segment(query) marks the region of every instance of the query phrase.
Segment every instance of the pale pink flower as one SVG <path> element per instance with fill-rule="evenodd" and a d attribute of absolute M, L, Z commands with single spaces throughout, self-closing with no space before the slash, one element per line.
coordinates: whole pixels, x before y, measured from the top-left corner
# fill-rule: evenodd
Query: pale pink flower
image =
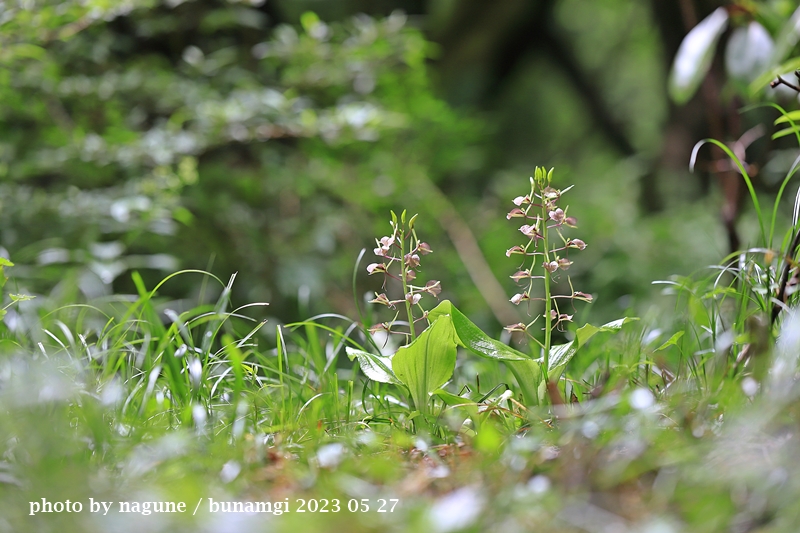
<path fill-rule="evenodd" d="M 520 206 L 527 203 L 530 203 L 530 198 L 527 196 L 519 196 L 515 198 L 514 197 L 513 202 L 516 206 Z"/>
<path fill-rule="evenodd" d="M 367 272 L 371 275 L 377 273 L 384 273 L 388 270 L 384 263 L 372 263 L 366 267 Z"/>
<path fill-rule="evenodd" d="M 563 222 L 565 218 L 565 212 L 560 208 L 556 209 L 548 213 L 549 218 L 559 224 Z"/>
<path fill-rule="evenodd" d="M 514 295 L 510 300 L 513 304 L 518 305 L 523 301 L 528 300 L 529 300 L 529 296 L 526 291 L 522 293 L 519 293 Z"/>

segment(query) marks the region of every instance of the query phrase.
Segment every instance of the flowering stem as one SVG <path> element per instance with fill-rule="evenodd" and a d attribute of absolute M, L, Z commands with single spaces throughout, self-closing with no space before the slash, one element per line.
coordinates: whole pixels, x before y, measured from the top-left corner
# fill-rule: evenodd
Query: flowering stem
<path fill-rule="evenodd" d="M 542 372 L 545 383 L 549 382 L 548 375 L 551 341 L 552 325 L 552 315 L 551 317 L 552 301 L 550 284 L 551 272 L 545 267 L 544 271 L 545 311 L 544 309 L 545 324 L 545 334 L 543 350 L 543 365 Z M 544 264 L 550 263 L 548 235 L 548 229 L 546 223 L 548 215 L 547 210 L 547 203 L 544 198 L 544 194 L 542 191 L 542 230 L 544 257 Z"/>
<path fill-rule="evenodd" d="M 552 403 L 563 403 L 557 390 L 560 371 L 553 375 L 555 381 L 551 383 L 549 373 L 553 335 L 553 328 L 572 321 L 573 315 L 560 312 L 558 299 L 576 300 L 592 302 L 592 295 L 574 290 L 569 276 L 565 275 L 570 290 L 569 294 L 552 294 L 557 278 L 553 276 L 559 270 L 567 270 L 572 263 L 567 252 L 561 258 L 560 253 L 572 249 L 583 250 L 587 246 L 583 240 L 576 238 L 564 238 L 562 228 L 577 228 L 577 218 L 567 215 L 567 207 L 563 209 L 557 206 L 563 193 L 573 187 L 561 190 L 551 187 L 552 170 L 536 167 L 535 176 L 530 177 L 530 194 L 512 199 L 516 207 L 508 212 L 506 219 L 523 218 L 526 223 L 518 230 L 530 240 L 526 243 L 509 248 L 506 252 L 507 256 L 518 254 L 524 256 L 523 265 L 530 264 L 530 268 L 521 270 L 510 276 L 520 287 L 522 280 L 528 279 L 527 288 L 514 295 L 509 301 L 517 305 L 524 301 L 542 301 L 544 305 L 543 315 L 537 313 L 531 322 L 511 324 L 503 328 L 510 332 L 524 332 L 541 348 L 541 366 L 536 362 L 536 376 L 529 375 L 527 384 L 521 383 L 526 379 L 524 373 L 530 370 L 523 366 L 515 367 L 524 374 L 517 376 L 527 401 L 538 405 L 539 397 L 535 389 L 543 378 Z M 544 315 L 544 336 L 540 342 L 532 326 Z M 534 296 L 534 280 L 543 280 L 544 292 L 543 297 Z M 549 234 L 551 230 L 556 234 L 551 248 Z M 545 271 L 539 276 L 539 267 Z"/>
<path fill-rule="evenodd" d="M 414 323 L 414 319 L 412 311 L 411 303 L 406 296 L 409 294 L 409 289 L 407 279 L 408 266 L 405 260 L 406 252 L 405 228 L 403 225 L 399 232 L 399 237 L 401 252 L 400 251 L 401 277 L 405 306 L 408 320 L 410 336 L 411 341 L 414 341 L 416 337 Z"/>

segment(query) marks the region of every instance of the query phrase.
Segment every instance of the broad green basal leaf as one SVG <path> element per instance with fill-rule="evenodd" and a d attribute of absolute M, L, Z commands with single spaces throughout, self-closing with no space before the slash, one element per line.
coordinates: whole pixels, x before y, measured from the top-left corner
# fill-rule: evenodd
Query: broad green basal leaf
<path fill-rule="evenodd" d="M 400 384 L 400 381 L 394 373 L 392 369 L 392 362 L 390 357 L 378 355 L 348 347 L 346 347 L 346 352 L 351 361 L 356 358 L 362 371 L 369 379 L 383 383 Z"/>
<path fill-rule="evenodd" d="M 456 343 L 454 339 L 453 325 L 450 315 L 440 315 L 433 323 L 410 344 L 399 349 L 392 359 L 392 368 L 397 378 L 407 386 L 417 409 L 424 414 L 428 411 L 428 395 L 439 388 L 450 379 L 454 370 L 456 358 Z"/>
<path fill-rule="evenodd" d="M 711 66 L 717 42 L 727 26 L 728 16 L 726 9 L 719 7 L 689 32 L 682 42 L 676 55 L 669 81 L 669 94 L 676 103 L 682 104 L 688 101 L 694 94 Z"/>
<path fill-rule="evenodd" d="M 577 351 L 579 347 L 575 341 L 572 341 L 568 343 L 551 347 L 548 372 L 551 379 L 558 378 L 552 373 L 558 368 L 563 368 L 570 361 Z"/>
<path fill-rule="evenodd" d="M 538 405 L 540 404 L 545 392 L 541 369 L 542 365 L 540 361 L 528 360 L 526 361 L 510 361 L 506 363 L 513 374 L 522 392 L 524 403 L 527 405 Z"/>
<path fill-rule="evenodd" d="M 444 300 L 428 314 L 429 320 L 433 321 L 442 316 L 449 315 L 452 320 L 456 343 L 477 355 L 491 359 L 507 361 L 529 361 L 530 357 L 512 348 L 505 344 L 490 337 L 472 322 L 448 300 Z"/>

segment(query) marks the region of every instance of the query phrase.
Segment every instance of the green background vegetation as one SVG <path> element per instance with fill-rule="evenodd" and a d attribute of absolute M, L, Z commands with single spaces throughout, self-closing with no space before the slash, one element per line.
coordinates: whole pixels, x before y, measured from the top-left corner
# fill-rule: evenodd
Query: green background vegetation
<path fill-rule="evenodd" d="M 0 0 L 0 255 L 14 262 L 1 267 L 4 312 L 0 326 L 0 531 L 228 531 L 272 530 L 335 531 L 792 531 L 797 521 L 797 314 L 770 321 L 782 267 L 793 273 L 792 182 L 777 196 L 797 154 L 796 126 L 773 140 L 777 108 L 744 106 L 774 101 L 792 112 L 797 93 L 767 82 L 796 68 L 795 1 L 731 2 L 718 47 L 708 47 L 708 70 L 695 68 L 694 86 L 678 88 L 669 71 L 687 33 L 722 4 L 714 1 L 447 0 L 87 1 Z M 582 345 L 553 391 L 541 390 L 542 405 L 526 405 L 505 363 L 461 351 L 450 380 L 424 408 L 414 404 L 424 392 L 368 379 L 344 348 L 380 351 L 361 330 L 392 317 L 366 303 L 382 285 L 364 270 L 393 210 L 419 214 L 415 229 L 432 248 L 419 275 L 442 282 L 442 295 L 487 334 L 537 358 L 530 346 L 502 330 L 539 309 L 510 303 L 518 261 L 505 252 L 519 241 L 518 224 L 505 218 L 538 166 L 555 167 L 554 186 L 571 189 L 567 204 L 587 245 L 568 271 L 575 288 L 593 296 L 593 303 L 575 305 L 576 326 L 638 316 L 615 334 L 603 330 L 584 346 L 572 327 L 554 331 L 554 342 Z M 395 513 L 284 514 L 280 517 L 208 514 L 201 517 L 93 515 L 85 511 L 89 497 L 106 501 L 221 500 L 372 499 L 401 499 Z M 743 154 L 755 190 L 749 198 L 730 158 L 713 146 L 702 148 L 694 174 L 688 169 L 694 143 L 709 136 L 731 144 L 760 123 L 764 128 Z M 734 35 L 755 20 L 775 39 L 781 54 L 754 55 L 746 69 Z M 83 501 L 84 513 L 28 516 L 30 500 Z M 766 243 L 758 228 L 772 222 L 776 233 Z M 766 207 L 759 220 L 753 197 Z"/>

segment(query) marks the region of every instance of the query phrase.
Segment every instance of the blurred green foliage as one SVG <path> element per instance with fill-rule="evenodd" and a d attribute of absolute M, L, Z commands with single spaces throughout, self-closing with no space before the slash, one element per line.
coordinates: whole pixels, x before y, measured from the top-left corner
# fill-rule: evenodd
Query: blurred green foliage
<path fill-rule="evenodd" d="M 302 294 L 349 302 L 346 280 L 359 247 L 370 244 L 367 229 L 381 220 L 374 216 L 407 195 L 413 181 L 437 179 L 480 162 L 473 148 L 482 126 L 457 114 L 431 93 L 425 65 L 431 47 L 399 12 L 379 22 L 363 15 L 341 24 L 326 24 L 309 11 L 303 15 L 301 27 L 268 27 L 265 14 L 239 3 L 189 2 L 171 7 L 147 2 L 103 5 L 81 2 L 33 3 L 5 12 L 12 19 L 3 26 L 2 128 L 0 132 L 1 210 L 0 241 L 16 262 L 38 267 L 18 270 L 18 282 L 37 292 L 59 287 L 77 299 L 133 290 L 125 271 L 142 268 L 148 280 L 179 267 L 211 267 L 221 273 L 240 272 L 240 299 L 269 301 L 292 316 L 283 303 Z M 193 287 L 185 286 L 176 295 L 190 295 Z"/>
<path fill-rule="evenodd" d="M 517 267 L 504 253 L 520 236 L 504 216 L 535 164 L 558 167 L 560 182 L 578 185 L 571 206 L 588 247 L 570 271 L 581 289 L 598 295 L 583 323 L 618 317 L 656 279 L 718 262 L 727 252 L 715 203 L 683 169 L 688 160 L 661 128 L 673 110 L 666 101 L 666 66 L 652 13 L 642 1 L 512 0 L 477 20 L 461 62 L 447 59 L 451 49 L 430 44 L 411 17 L 346 17 L 358 1 L 322 2 L 24 0 L 0 3 L 0 245 L 17 266 L 0 257 L 5 314 L 0 333 L 0 531 L 209 530 L 522 530 L 795 531 L 797 520 L 797 361 L 800 317 L 787 312 L 776 345 L 758 318 L 771 304 L 773 252 L 742 255 L 742 269 L 672 280 L 676 312 L 652 311 L 615 338 L 602 332 L 573 358 L 558 389 L 570 406 L 523 406 L 509 370 L 497 361 L 457 356 L 453 378 L 432 402 L 438 434 L 416 431 L 404 389 L 363 380 L 356 363 L 344 361 L 344 344 L 368 343 L 355 324 L 335 314 L 282 329 L 245 301 L 268 301 L 270 313 L 287 322 L 320 311 L 341 311 L 355 318 L 349 282 L 358 251 L 383 234 L 388 210 L 418 212 L 434 254 L 426 259 L 424 277 L 442 280 L 443 294 L 483 328 L 494 316 L 474 286 L 464 241 L 474 237 L 494 276 L 504 278 Z M 278 522 L 258 517 L 202 514 L 198 522 L 126 515 L 67 514 L 30 517 L 31 500 L 100 497 L 106 500 L 261 500 L 293 497 L 403 498 L 399 514 L 286 515 Z M 430 62 L 435 60 L 442 92 L 466 105 L 478 101 L 496 60 L 485 45 L 498 17 L 531 16 L 528 6 L 551 8 L 540 28 L 574 45 L 574 65 L 599 83 L 583 92 L 559 57 L 531 53 L 480 115 L 448 104 L 432 88 Z M 591 115 L 599 103 L 612 109 L 632 147 L 622 154 Z M 644 218 L 638 204 L 648 171 L 667 201 L 663 213 Z M 468 1 L 432 1 L 429 32 Z M 156 282 L 179 267 L 212 269 L 219 277 L 189 273 Z M 375 286 L 360 266 L 356 296 Z M 506 304 L 513 285 L 507 278 L 493 296 Z M 741 224 L 746 242 L 756 242 L 752 216 Z"/>
<path fill-rule="evenodd" d="M 287 322 L 330 310 L 355 316 L 350 274 L 360 248 L 370 248 L 390 209 L 421 213 L 429 226 L 423 229 L 436 251 L 425 275 L 442 281 L 444 294 L 488 331 L 500 331 L 499 310 L 514 290 L 507 276 L 517 265 L 504 256 L 515 235 L 503 216 L 535 164 L 558 167 L 562 181 L 579 186 L 573 205 L 588 246 L 583 264 L 574 267 L 575 282 L 598 298 L 588 313 L 600 324 L 654 295 L 649 282 L 716 262 L 727 253 L 724 234 L 716 220 L 718 198 L 704 194 L 702 181 L 686 172 L 689 153 L 678 150 L 672 130 L 663 132 L 672 112 L 667 100 L 666 74 L 673 57 L 665 57 L 651 8 L 621 0 L 590 4 L 568 0 L 533 2 L 549 11 L 542 23 L 548 37 L 571 53 L 571 68 L 549 52 L 548 41 L 538 41 L 487 102 L 479 99 L 500 56 L 490 30 L 531 11 L 518 1 L 505 10 L 489 10 L 484 26 L 470 20 L 457 47 L 441 35 L 459 20 L 462 4 L 436 0 L 426 7 L 427 19 L 390 11 L 392 4 L 422 10 L 414 1 L 365 5 L 354 0 L 335 2 L 188 1 L 66 2 L 30 1 L 3 4 L 0 29 L 0 245 L 17 265 L 14 290 L 75 301 L 135 292 L 129 271 L 139 269 L 150 286 L 177 268 L 207 268 L 224 278 L 238 271 L 234 302 L 268 301 L 271 315 Z M 163 289 L 186 305 L 215 298 L 186 278 Z M 608 109 L 633 152 L 623 153 L 596 117 L 597 107 Z M 656 214 L 642 212 L 640 199 L 656 191 L 668 209 Z M 377 289 L 373 281 L 358 277 L 357 295 Z M 570 68 L 578 69 L 594 84 L 581 88 Z M 482 275 L 467 261 L 486 260 Z M 476 240 L 472 249 L 457 240 L 465 235 Z M 385 16 L 350 15 L 362 9 Z M 455 109 L 441 94 L 464 105 Z M 753 233 L 746 219 L 742 234 Z"/>

